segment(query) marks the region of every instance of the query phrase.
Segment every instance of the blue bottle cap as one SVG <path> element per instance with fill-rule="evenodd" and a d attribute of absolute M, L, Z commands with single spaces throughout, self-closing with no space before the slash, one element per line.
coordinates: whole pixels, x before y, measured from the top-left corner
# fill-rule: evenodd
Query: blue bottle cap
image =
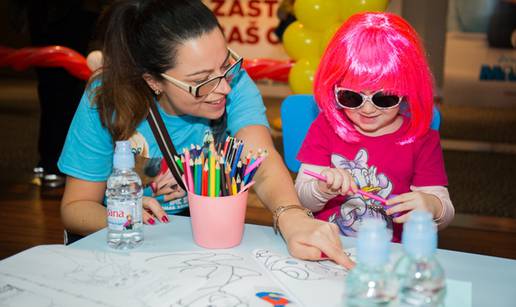
<path fill-rule="evenodd" d="M 117 169 L 133 169 L 135 164 L 134 160 L 134 156 L 132 152 L 130 142 L 128 141 L 116 141 L 115 150 L 113 160 L 113 167 Z"/>
<path fill-rule="evenodd" d="M 357 239 L 358 239 L 357 246 L 357 262 L 372 266 L 377 266 L 384 265 L 388 262 L 389 254 L 389 244 L 391 235 L 386 226 L 386 222 L 380 219 L 368 218 L 369 219 L 364 219 L 359 227 Z"/>
<path fill-rule="evenodd" d="M 402 242 L 405 250 L 408 255 L 414 258 L 431 257 L 435 252 L 437 248 L 437 228 L 435 222 L 433 221 L 431 213 L 424 211 L 416 210 L 411 213 L 407 222 L 405 223 L 402 238 Z"/>

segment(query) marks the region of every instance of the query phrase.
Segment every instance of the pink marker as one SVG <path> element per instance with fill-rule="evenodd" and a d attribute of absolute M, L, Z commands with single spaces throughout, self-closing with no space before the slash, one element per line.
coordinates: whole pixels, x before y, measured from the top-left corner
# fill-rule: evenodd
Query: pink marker
<path fill-rule="evenodd" d="M 357 190 L 357 193 L 367 197 L 378 201 L 384 204 L 388 201 L 376 195 L 366 192 L 362 190 Z M 315 172 L 313 172 L 309 170 L 304 170 L 305 175 L 306 174 L 322 181 L 326 181 L 327 179 L 325 176 Z"/>
<path fill-rule="evenodd" d="M 246 168 L 244 175 L 245 176 L 247 175 L 260 165 L 265 158 L 265 156 L 262 156 L 255 160 L 254 163 L 253 163 Z"/>
<path fill-rule="evenodd" d="M 238 193 L 239 194 L 244 192 L 255 184 L 255 181 L 251 181 L 251 182 L 242 187 Z"/>

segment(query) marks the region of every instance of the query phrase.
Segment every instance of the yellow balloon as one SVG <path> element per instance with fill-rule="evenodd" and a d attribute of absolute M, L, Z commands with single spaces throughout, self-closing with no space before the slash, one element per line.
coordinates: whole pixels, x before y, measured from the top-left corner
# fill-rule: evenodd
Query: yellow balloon
<path fill-rule="evenodd" d="M 296 0 L 294 4 L 294 13 L 297 19 L 303 23 L 303 24 L 312 29 L 322 31 L 326 29 L 326 28 L 339 20 L 339 7 L 336 0 Z"/>
<path fill-rule="evenodd" d="M 303 24 L 297 21 L 289 25 L 285 31 L 283 35 L 283 45 L 289 57 L 295 60 L 298 60 L 302 58 L 308 58 L 315 57 L 319 56 L 320 40 L 320 34 L 314 31 L 307 29 Z"/>
<path fill-rule="evenodd" d="M 332 38 L 334 34 L 335 34 L 342 24 L 340 23 L 336 23 L 332 25 L 325 31 L 324 31 L 321 37 L 320 48 L 320 54 L 322 55 L 324 52 L 328 44 Z"/>
<path fill-rule="evenodd" d="M 313 94 L 313 84 L 315 72 L 319 63 L 319 58 L 314 58 L 312 59 L 301 59 L 296 62 L 292 67 L 289 73 L 289 84 L 292 91 L 296 94 Z"/>
<path fill-rule="evenodd" d="M 340 19 L 345 20 L 352 15 L 356 13 L 367 11 L 374 12 L 381 12 L 385 11 L 389 3 L 389 0 L 340 0 L 339 4 L 340 8 Z"/>

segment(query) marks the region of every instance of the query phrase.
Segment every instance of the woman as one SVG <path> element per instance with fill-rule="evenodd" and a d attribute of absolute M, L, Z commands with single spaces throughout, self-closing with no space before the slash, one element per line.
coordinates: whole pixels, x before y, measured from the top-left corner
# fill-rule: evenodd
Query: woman
<path fill-rule="evenodd" d="M 255 176 L 255 190 L 262 202 L 276 215 L 279 228 L 292 255 L 305 259 L 320 259 L 325 254 L 340 264 L 349 267 L 353 264 L 343 253 L 337 229 L 334 225 L 311 219 L 301 207 L 288 172 L 273 144 L 268 128 L 263 102 L 257 89 L 245 72 L 240 70 L 241 61 L 237 54 L 229 50 L 215 16 L 201 1 L 181 0 L 159 0 L 151 1 L 117 1 L 100 20 L 104 28 L 103 47 L 104 64 L 101 71 L 91 82 L 85 93 L 72 123 L 59 164 L 60 170 L 68 176 L 61 207 L 63 223 L 68 231 L 84 236 L 106 226 L 106 211 L 102 203 L 107 178 L 111 172 L 114 140 L 130 139 L 136 155 L 137 165 L 145 180 L 154 182 L 153 197 L 144 197 L 143 204 L 146 211 L 143 218 L 145 224 L 155 224 L 155 219 L 168 223 L 167 213 L 179 213 L 187 208 L 183 192 L 177 185 L 167 168 L 163 169 L 162 156 L 146 119 L 151 104 L 156 104 L 176 149 L 203 142 L 203 137 L 207 131 L 213 131 L 215 135 L 225 132 L 245 141 L 245 151 L 261 148 L 268 150 L 269 155 Z M 156 199 L 164 200 L 165 211 Z"/>

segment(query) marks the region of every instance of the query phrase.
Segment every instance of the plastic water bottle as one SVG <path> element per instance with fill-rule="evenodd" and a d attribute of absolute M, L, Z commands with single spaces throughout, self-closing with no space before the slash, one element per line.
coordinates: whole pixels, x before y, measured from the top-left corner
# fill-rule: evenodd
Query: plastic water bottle
<path fill-rule="evenodd" d="M 134 158 L 129 141 L 117 141 L 116 144 L 113 163 L 113 171 L 108 179 L 106 192 L 107 206 L 107 214 L 108 230 L 107 241 L 109 246 L 116 249 L 129 249 L 134 248 L 142 244 L 144 239 L 143 233 L 142 216 L 142 197 L 143 193 L 141 180 L 138 175 L 134 170 Z"/>
<path fill-rule="evenodd" d="M 414 211 L 405 224 L 402 239 L 405 254 L 398 262 L 395 268 L 395 272 L 399 280 L 400 286 L 399 298 L 401 306 L 438 306 L 442 305 L 446 292 L 444 271 L 435 257 L 437 246 L 437 229 L 430 213 L 421 211 Z"/>
<path fill-rule="evenodd" d="M 393 301 L 395 301 L 397 293 L 397 282 L 395 277 L 388 268 L 389 256 L 389 247 L 391 234 L 386 227 L 385 221 L 378 219 L 365 219 L 359 227 L 357 238 L 357 266 L 351 270 L 346 279 L 346 285 L 344 298 L 345 306 L 390 306 Z"/>

